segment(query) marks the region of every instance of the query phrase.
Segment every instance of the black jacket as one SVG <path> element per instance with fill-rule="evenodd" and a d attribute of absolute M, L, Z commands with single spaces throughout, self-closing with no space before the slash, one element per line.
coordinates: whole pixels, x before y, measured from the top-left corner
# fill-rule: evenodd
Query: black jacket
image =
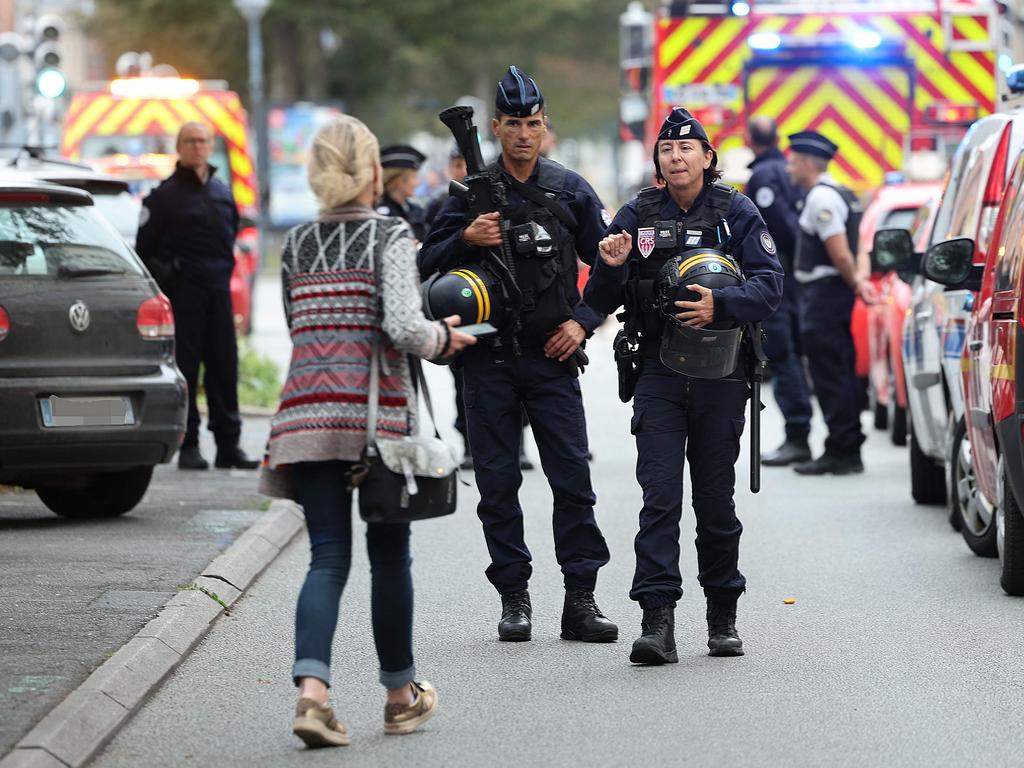
<path fill-rule="evenodd" d="M 178 165 L 174 173 L 144 199 L 135 249 L 165 292 L 172 293 L 178 281 L 182 280 L 215 290 L 230 291 L 230 279 L 235 265 L 234 244 L 239 225 L 239 215 L 229 187 L 214 176 L 216 170 L 212 165 L 206 184 L 202 183 L 195 171 Z"/>
<path fill-rule="evenodd" d="M 791 273 L 799 226 L 798 202 L 803 197 L 788 177 L 785 157 L 779 149 L 773 149 L 758 157 L 748 166 L 752 171 L 745 194 L 755 203 L 778 248 L 780 261 L 787 275 Z"/>

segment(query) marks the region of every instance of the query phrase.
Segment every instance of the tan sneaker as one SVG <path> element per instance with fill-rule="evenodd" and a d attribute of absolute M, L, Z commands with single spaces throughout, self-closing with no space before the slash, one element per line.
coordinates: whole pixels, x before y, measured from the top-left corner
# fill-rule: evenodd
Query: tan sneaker
<path fill-rule="evenodd" d="M 300 698 L 296 708 L 296 714 L 293 723 L 293 733 L 305 742 L 307 747 L 314 748 L 336 746 L 346 746 L 350 744 L 350 740 L 346 727 L 337 720 L 330 705 L 319 703 L 309 698 Z"/>
<path fill-rule="evenodd" d="M 386 734 L 395 735 L 407 734 L 412 732 L 435 714 L 437 707 L 437 692 L 429 682 L 412 682 L 413 688 L 417 696 L 416 700 L 412 705 L 394 704 L 387 704 L 385 708 L 385 722 L 384 729 Z"/>

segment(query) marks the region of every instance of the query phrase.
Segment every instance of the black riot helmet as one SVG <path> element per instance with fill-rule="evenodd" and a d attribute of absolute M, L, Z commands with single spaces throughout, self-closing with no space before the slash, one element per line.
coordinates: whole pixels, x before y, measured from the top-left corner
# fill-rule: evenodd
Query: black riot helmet
<path fill-rule="evenodd" d="M 452 315 L 459 315 L 463 325 L 488 322 L 497 327 L 502 319 L 502 306 L 499 282 L 483 264 L 475 263 L 457 268 L 443 275 L 434 275 L 423 284 L 423 298 L 424 312 L 429 319 L 439 320 Z"/>
<path fill-rule="evenodd" d="M 663 364 L 676 372 L 695 377 L 713 379 L 728 376 L 738 366 L 743 328 L 733 321 L 714 322 L 703 328 L 690 327 L 674 316 L 682 310 L 675 306 L 675 301 L 700 301 L 700 294 L 685 287 L 694 284 L 713 289 L 742 285 L 743 277 L 736 263 L 722 252 L 707 247 L 688 251 L 668 260 L 660 273 L 657 285 L 658 306 L 665 319 L 659 355 Z"/>

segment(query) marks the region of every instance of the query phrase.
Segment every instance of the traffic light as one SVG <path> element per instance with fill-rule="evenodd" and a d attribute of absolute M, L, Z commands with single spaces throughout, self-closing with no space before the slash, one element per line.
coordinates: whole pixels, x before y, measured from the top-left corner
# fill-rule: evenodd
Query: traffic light
<path fill-rule="evenodd" d="M 57 99 L 65 93 L 67 86 L 67 80 L 62 69 L 63 53 L 60 38 L 64 28 L 62 18 L 52 14 L 44 14 L 38 18 L 35 25 L 32 56 L 35 69 L 35 82 L 36 92 L 44 98 Z"/>

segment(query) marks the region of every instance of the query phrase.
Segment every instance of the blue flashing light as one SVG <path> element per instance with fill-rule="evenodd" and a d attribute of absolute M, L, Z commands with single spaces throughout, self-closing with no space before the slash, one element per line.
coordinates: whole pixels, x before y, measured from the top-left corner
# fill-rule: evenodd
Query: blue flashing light
<path fill-rule="evenodd" d="M 739 1 L 731 4 L 731 12 L 734 16 L 741 17 L 745 17 L 749 15 L 751 8 L 748 2 Z"/>
<path fill-rule="evenodd" d="M 1015 94 L 1019 94 L 1024 93 L 1024 65 L 1017 65 L 1010 68 L 1005 74 L 1007 85 L 1010 91 Z"/>
<path fill-rule="evenodd" d="M 782 45 L 781 37 L 777 34 L 768 32 L 766 33 L 757 33 L 750 36 L 747 42 L 751 49 L 758 50 L 776 50 Z"/>
<path fill-rule="evenodd" d="M 862 50 L 873 49 L 881 45 L 882 40 L 879 34 L 873 31 L 867 30 L 863 30 L 854 34 L 852 41 L 854 47 Z"/>

